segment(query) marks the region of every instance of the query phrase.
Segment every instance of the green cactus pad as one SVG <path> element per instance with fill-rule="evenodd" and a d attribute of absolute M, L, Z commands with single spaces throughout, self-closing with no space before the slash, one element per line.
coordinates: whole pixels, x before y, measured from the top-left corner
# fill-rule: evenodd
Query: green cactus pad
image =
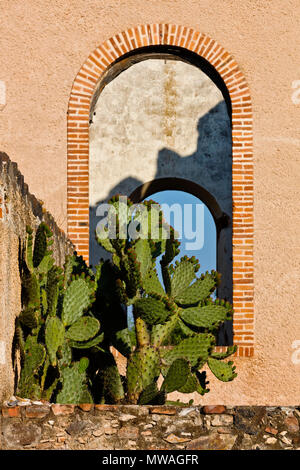
<path fill-rule="evenodd" d="M 63 303 L 62 321 L 65 326 L 70 325 L 76 322 L 82 315 L 85 310 L 89 307 L 90 303 L 90 291 L 89 286 L 84 279 L 77 279 L 73 280 L 67 288 L 65 292 Z"/>
<path fill-rule="evenodd" d="M 40 289 L 39 282 L 37 276 L 33 273 L 27 273 L 29 274 L 23 276 L 22 283 L 22 291 L 23 301 L 25 305 L 29 308 L 39 308 L 40 304 Z"/>
<path fill-rule="evenodd" d="M 186 381 L 184 385 L 177 389 L 181 393 L 192 393 L 196 391 L 197 391 L 199 384 L 198 380 L 195 374 L 190 373 L 188 376 Z"/>
<path fill-rule="evenodd" d="M 161 259 L 160 264 L 161 262 L 161 271 L 164 287 L 166 293 L 169 297 L 171 294 L 171 279 L 170 270 L 169 266 L 163 264 Z"/>
<path fill-rule="evenodd" d="M 87 387 L 86 390 L 85 388 L 81 394 L 81 395 L 80 399 L 78 403 L 81 404 L 92 404 L 93 402 L 93 398 L 91 394 L 88 390 Z"/>
<path fill-rule="evenodd" d="M 152 383 L 156 381 L 160 373 L 159 356 L 156 350 L 151 347 L 146 347 L 134 352 L 129 359 L 127 365 L 127 381 L 129 395 L 134 402 L 137 402 L 142 391 L 148 387 Z"/>
<path fill-rule="evenodd" d="M 107 237 L 107 233 L 105 229 L 100 230 L 102 231 L 96 232 L 96 238 L 98 243 L 107 251 L 111 253 L 115 253 L 115 249 L 108 238 Z"/>
<path fill-rule="evenodd" d="M 31 375 L 32 376 L 26 376 L 22 369 L 20 379 L 18 386 L 18 395 L 22 397 L 27 397 L 33 400 L 39 400 L 41 397 L 41 391 L 39 383 L 37 378 Z"/>
<path fill-rule="evenodd" d="M 70 282 L 73 269 L 75 256 L 73 255 L 67 255 L 65 259 L 64 268 L 64 275 L 63 284 L 65 288 L 66 288 L 69 283 Z"/>
<path fill-rule="evenodd" d="M 220 380 L 224 382 L 232 381 L 237 375 L 235 372 L 235 366 L 233 366 L 233 362 L 231 361 L 227 362 L 223 362 L 214 358 L 210 357 L 207 362 L 210 369 L 216 377 Z"/>
<path fill-rule="evenodd" d="M 170 229 L 170 237 L 166 240 L 165 247 L 165 252 L 163 256 L 162 255 L 161 264 L 163 266 L 167 266 L 179 253 L 179 248 L 180 242 L 174 238 L 176 234 L 175 235 L 174 228 L 173 230 L 171 226 Z"/>
<path fill-rule="evenodd" d="M 191 283 L 195 278 L 195 273 L 193 264 L 189 261 L 185 259 L 181 259 L 179 263 L 175 268 L 174 273 L 172 277 L 171 284 L 171 294 L 174 299 L 180 298 L 180 294 L 187 289 Z"/>
<path fill-rule="evenodd" d="M 29 271 L 32 272 L 34 268 L 33 265 L 33 238 L 32 234 L 33 232 L 31 228 L 30 227 L 26 227 L 27 236 L 26 245 L 26 264 Z"/>
<path fill-rule="evenodd" d="M 19 320 L 20 320 L 22 324 L 31 329 L 37 328 L 38 324 L 38 313 L 35 308 L 27 308 L 21 312 L 19 316 Z"/>
<path fill-rule="evenodd" d="M 141 393 L 139 397 L 138 404 L 141 405 L 163 405 L 165 402 L 165 392 L 163 391 L 159 391 L 155 382 L 153 382 L 144 390 Z"/>
<path fill-rule="evenodd" d="M 85 372 L 87 369 L 89 365 L 89 359 L 85 357 L 82 357 L 79 362 L 78 368 L 79 372 Z"/>
<path fill-rule="evenodd" d="M 54 263 L 54 260 L 52 256 L 52 252 L 51 251 L 47 251 L 45 255 L 41 261 L 37 269 L 40 274 L 47 274 L 49 270 L 50 270 Z"/>
<path fill-rule="evenodd" d="M 62 344 L 64 340 L 65 329 L 61 321 L 58 317 L 49 317 L 46 325 L 45 334 L 45 341 L 47 349 L 49 354 L 50 360 L 52 365 L 55 366 L 57 362 L 56 355 L 58 349 Z"/>
<path fill-rule="evenodd" d="M 41 313 L 42 316 L 46 314 L 48 308 L 47 297 L 46 291 L 43 288 L 41 291 L 41 297 L 40 301 Z"/>
<path fill-rule="evenodd" d="M 152 264 L 152 260 L 151 251 L 148 240 L 146 239 L 140 239 L 135 242 L 134 247 L 136 253 L 137 259 L 137 260 L 140 264 L 140 266 L 139 266 L 142 279 L 144 279 L 148 272 Z"/>
<path fill-rule="evenodd" d="M 198 327 L 208 328 L 212 328 L 217 326 L 222 323 L 226 320 L 230 320 L 232 317 L 229 310 L 225 306 L 210 304 L 212 305 L 208 305 L 183 309 L 180 312 L 180 316 L 182 320 L 191 325 Z"/>
<path fill-rule="evenodd" d="M 154 382 L 144 389 L 141 393 L 139 397 L 138 403 L 141 405 L 148 405 L 156 397 L 159 392 L 157 386 L 158 385 Z"/>
<path fill-rule="evenodd" d="M 68 342 L 66 341 L 64 341 L 61 346 L 58 350 L 58 354 L 59 358 L 58 363 L 59 368 L 70 366 L 72 359 L 72 351 L 70 346 Z"/>
<path fill-rule="evenodd" d="M 192 305 L 196 304 L 210 296 L 214 289 L 215 289 L 216 283 L 215 277 L 211 274 L 206 274 L 204 279 L 199 278 L 192 284 L 179 294 L 176 298 L 176 302 L 181 305 Z"/>
<path fill-rule="evenodd" d="M 135 297 L 138 289 L 141 287 L 142 278 L 141 280 L 141 265 L 137 258 L 136 252 L 132 248 L 128 250 L 127 257 L 124 257 L 120 262 L 122 276 L 125 282 L 126 288 L 126 293 L 129 299 L 131 299 Z"/>
<path fill-rule="evenodd" d="M 197 335 L 197 332 L 196 332 L 190 328 L 179 318 L 178 320 L 178 324 L 182 332 L 185 336 L 193 336 Z"/>
<path fill-rule="evenodd" d="M 109 351 L 101 356 L 101 365 L 100 374 L 102 385 L 103 390 L 103 394 L 107 403 L 117 403 L 124 399 L 124 391 L 121 379 L 115 360 L 113 356 Z"/>
<path fill-rule="evenodd" d="M 104 333 L 101 333 L 101 334 L 94 338 L 89 341 L 83 342 L 70 341 L 70 346 L 75 349 L 88 349 L 96 346 L 104 340 Z"/>
<path fill-rule="evenodd" d="M 206 383 L 203 375 L 197 372 L 195 373 L 191 373 L 188 377 L 186 382 L 178 391 L 181 393 L 187 393 L 187 394 L 196 392 L 202 395 L 209 392 L 209 389 L 206 388 Z"/>
<path fill-rule="evenodd" d="M 183 340 L 177 345 L 172 349 L 163 353 L 162 356 L 163 361 L 168 365 L 171 365 L 174 360 L 181 358 L 183 358 L 190 362 L 192 367 L 195 367 L 200 361 L 207 360 L 208 357 L 213 345 L 213 339 L 211 336 L 204 334 L 199 334 L 196 336 L 187 338 Z"/>
<path fill-rule="evenodd" d="M 146 298 L 138 299 L 134 304 L 135 309 L 138 315 L 149 325 L 153 325 L 165 323 L 165 322 L 170 315 L 170 312 L 162 301 L 150 297 Z"/>
<path fill-rule="evenodd" d="M 36 338 L 29 336 L 26 341 L 25 346 L 25 360 L 22 371 L 23 375 L 29 377 L 35 374 L 44 362 L 46 355 L 46 351 L 43 345 L 36 342 Z"/>
<path fill-rule="evenodd" d="M 153 345 L 157 347 L 163 344 L 171 334 L 176 327 L 178 322 L 178 317 L 177 315 L 173 315 L 166 323 L 162 325 L 158 324 L 154 326 L 153 325 L 151 336 L 151 341 Z"/>
<path fill-rule="evenodd" d="M 62 389 L 58 394 L 56 399 L 56 403 L 65 404 L 72 404 L 81 402 L 81 397 L 83 393 L 86 389 L 86 373 L 79 370 L 79 363 L 76 363 L 70 367 L 63 368 L 61 371 L 61 375 Z"/>
<path fill-rule="evenodd" d="M 159 280 L 157 272 L 155 268 L 149 270 L 146 277 L 144 278 L 143 287 L 146 293 L 150 294 L 153 293 L 158 294 L 164 296 L 165 294 L 164 290 Z"/>
<path fill-rule="evenodd" d="M 57 305 L 59 293 L 59 283 L 57 269 L 53 266 L 48 273 L 47 280 L 46 288 L 47 300 L 47 314 L 50 316 L 54 316 L 56 315 Z"/>
<path fill-rule="evenodd" d="M 47 236 L 45 228 L 45 224 L 41 223 L 38 228 L 36 232 L 35 239 L 33 254 L 33 265 L 34 267 L 38 267 L 45 255 L 47 250 Z"/>
<path fill-rule="evenodd" d="M 71 325 L 70 328 L 66 332 L 66 337 L 74 341 L 86 341 L 94 337 L 98 332 L 100 328 L 100 322 L 95 318 L 84 316 Z"/>
<path fill-rule="evenodd" d="M 162 389 L 166 391 L 166 393 L 170 393 L 183 387 L 187 380 L 190 373 L 190 367 L 188 362 L 185 359 L 179 358 L 173 362 L 169 368 L 166 376 L 164 381 L 162 385 Z"/>

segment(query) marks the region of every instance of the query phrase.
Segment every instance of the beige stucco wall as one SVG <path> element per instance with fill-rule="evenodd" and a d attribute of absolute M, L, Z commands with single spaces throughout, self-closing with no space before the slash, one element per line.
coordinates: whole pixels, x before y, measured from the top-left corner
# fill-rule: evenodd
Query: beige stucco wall
<path fill-rule="evenodd" d="M 55 0 L 48 4 L 34 0 L 3 0 L 0 5 L 0 79 L 6 83 L 6 105 L 0 113 L 0 145 L 18 164 L 32 192 L 45 201 L 47 208 L 55 215 L 59 225 L 66 223 L 66 117 L 68 98 L 74 78 L 89 53 L 106 39 L 118 32 L 141 23 L 168 22 L 184 24 L 211 36 L 233 55 L 247 78 L 252 97 L 254 126 L 255 230 L 255 358 L 236 360 L 239 377 L 231 384 L 215 385 L 211 379 L 211 393 L 201 401 L 208 403 L 243 404 L 289 404 L 300 403 L 300 365 L 292 362 L 292 343 L 300 338 L 299 305 L 299 251 L 298 232 L 299 220 L 297 204 L 299 197 L 299 123 L 300 105 L 292 102 L 292 82 L 299 79 L 300 46 L 299 25 L 300 3 L 296 0 L 242 0 L 185 0 L 156 0 L 149 2 L 133 0 L 70 0 L 66 2 Z"/>

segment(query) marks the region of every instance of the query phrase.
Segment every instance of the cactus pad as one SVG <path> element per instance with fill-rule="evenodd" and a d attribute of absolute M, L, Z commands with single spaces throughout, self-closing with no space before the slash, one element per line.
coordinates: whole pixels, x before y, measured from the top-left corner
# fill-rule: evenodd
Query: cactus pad
<path fill-rule="evenodd" d="M 34 246 L 33 257 L 33 267 L 38 267 L 45 255 L 47 250 L 47 236 L 45 226 L 45 224 L 41 223 L 38 228 L 36 233 Z"/>
<path fill-rule="evenodd" d="M 72 340 L 77 341 L 86 341 L 94 337 L 98 332 L 100 328 L 100 324 L 98 320 L 94 318 L 86 316 L 83 316 L 78 320 L 70 326 L 66 333 L 66 337 Z"/>
<path fill-rule="evenodd" d="M 182 386 L 177 390 L 181 393 L 192 393 L 196 391 L 197 391 L 199 384 L 198 380 L 195 374 L 191 374 L 191 372 L 188 376 L 186 381 L 183 386 Z"/>
<path fill-rule="evenodd" d="M 143 289 L 149 294 L 153 293 L 158 294 L 163 296 L 165 293 L 163 288 L 159 280 L 156 269 L 151 269 L 147 274 L 147 275 L 144 279 L 143 285 Z"/>
<path fill-rule="evenodd" d="M 151 251 L 148 240 L 146 239 L 140 239 L 135 242 L 134 247 L 137 256 L 137 260 L 140 264 L 140 266 L 139 266 L 142 279 L 146 276 L 152 264 L 152 260 Z"/>
<path fill-rule="evenodd" d="M 196 332 L 190 328 L 179 318 L 178 323 L 179 326 L 184 336 L 193 336 L 197 335 L 197 332 Z"/>
<path fill-rule="evenodd" d="M 47 280 L 46 288 L 47 300 L 47 314 L 50 316 L 55 316 L 56 314 L 57 305 L 59 292 L 59 282 L 57 270 L 53 266 L 48 273 Z"/>
<path fill-rule="evenodd" d="M 70 367 L 63 368 L 61 371 L 61 375 L 62 389 L 57 395 L 56 402 L 62 404 L 69 404 L 80 403 L 82 394 L 86 391 L 86 373 L 79 370 L 79 363 L 76 363 Z"/>
<path fill-rule="evenodd" d="M 115 253 L 115 249 L 111 243 L 107 235 L 107 229 L 106 231 L 103 227 L 101 230 L 97 231 L 96 232 L 96 238 L 99 244 L 107 251 L 111 253 Z"/>
<path fill-rule="evenodd" d="M 169 368 L 166 376 L 164 381 L 162 385 L 162 389 L 166 391 L 166 393 L 170 393 L 183 387 L 187 380 L 190 373 L 190 367 L 188 362 L 182 358 L 178 358 L 173 362 Z"/>
<path fill-rule="evenodd" d="M 210 304 L 212 305 L 208 305 L 184 309 L 180 311 L 180 316 L 182 320 L 191 325 L 198 327 L 208 328 L 212 328 L 217 326 L 221 323 L 232 318 L 229 310 L 225 306 Z"/>
<path fill-rule="evenodd" d="M 150 297 L 146 298 L 139 299 L 135 302 L 134 306 L 137 313 L 147 324 L 152 325 L 160 324 L 164 323 L 170 315 L 170 312 L 162 301 Z"/>
<path fill-rule="evenodd" d="M 70 346 L 75 349 L 88 349 L 96 346 L 104 340 L 104 333 L 101 333 L 96 337 L 88 341 L 84 342 L 70 341 Z"/>
<path fill-rule="evenodd" d="M 174 329 L 175 329 L 178 322 L 178 318 L 177 315 L 173 315 L 166 323 L 162 325 L 160 324 L 153 326 L 151 336 L 152 344 L 157 347 L 158 346 L 162 345 L 170 336 Z"/>
<path fill-rule="evenodd" d="M 117 403 L 121 401 L 124 397 L 124 391 L 121 379 L 115 360 L 113 356 L 109 351 L 101 356 L 101 368 L 99 373 L 102 385 L 102 393 L 107 403 Z"/>
<path fill-rule="evenodd" d="M 26 377 L 32 377 L 38 370 L 42 365 L 45 359 L 46 351 L 43 345 L 36 342 L 34 337 L 30 336 L 26 339 L 25 350 L 26 352 L 25 357 L 25 361 L 22 369 L 21 376 Z"/>
<path fill-rule="evenodd" d="M 36 309 L 34 308 L 27 308 L 23 310 L 19 316 L 19 320 L 20 320 L 22 324 L 31 329 L 37 328 L 38 324 L 38 313 Z"/>
<path fill-rule="evenodd" d="M 61 321 L 58 317 L 50 317 L 47 322 L 45 332 L 45 339 L 46 345 L 51 363 L 54 367 L 56 364 L 56 354 L 58 349 L 62 344 L 64 340 L 65 329 Z"/>
<path fill-rule="evenodd" d="M 214 291 L 216 284 L 215 277 L 211 274 L 207 273 L 203 279 L 199 278 L 192 284 L 180 293 L 176 298 L 176 302 L 182 305 L 192 305 L 196 304 L 210 296 L 210 294 Z"/>
<path fill-rule="evenodd" d="M 214 358 L 210 357 L 208 360 L 208 365 L 210 369 L 216 377 L 220 380 L 224 382 L 232 381 L 237 375 L 235 372 L 235 366 L 233 366 L 233 362 L 231 361 L 227 362 L 223 362 Z"/>
<path fill-rule="evenodd" d="M 140 350 L 134 351 L 128 361 L 127 366 L 127 377 L 129 394 L 133 402 L 137 402 L 140 395 L 142 391 L 148 387 L 151 383 L 156 381 L 160 373 L 159 361 L 159 357 L 157 352 L 153 347 L 148 347 Z"/>
<path fill-rule="evenodd" d="M 86 371 L 89 365 L 89 359 L 85 357 L 82 357 L 79 362 L 78 367 L 79 372 L 83 373 L 84 372 Z"/>
<path fill-rule="evenodd" d="M 161 405 L 165 403 L 165 392 L 161 391 L 158 390 L 156 382 L 152 382 L 145 390 L 144 389 L 140 395 L 138 402 L 139 405 Z"/>
<path fill-rule="evenodd" d="M 205 334 L 199 334 L 196 336 L 187 338 L 183 340 L 176 346 L 172 349 L 162 354 L 162 359 L 167 365 L 171 365 L 174 360 L 181 358 L 183 358 L 190 362 L 192 367 L 195 367 L 200 361 L 207 360 L 208 357 L 213 345 L 213 338 Z"/>
<path fill-rule="evenodd" d="M 70 366 L 72 359 L 72 351 L 70 346 L 68 342 L 66 341 L 64 341 L 61 346 L 58 350 L 58 354 L 59 358 L 58 363 L 59 368 Z"/>
<path fill-rule="evenodd" d="M 65 326 L 70 325 L 74 323 L 82 316 L 84 311 L 89 307 L 90 303 L 90 290 L 88 285 L 84 279 L 77 279 L 72 281 L 66 290 L 63 302 L 62 322 Z"/>
<path fill-rule="evenodd" d="M 195 278 L 195 274 L 193 264 L 186 259 L 182 258 L 176 267 L 173 274 L 171 282 L 171 292 L 172 296 L 175 300 L 179 297 L 180 299 L 180 294 L 188 287 Z"/>

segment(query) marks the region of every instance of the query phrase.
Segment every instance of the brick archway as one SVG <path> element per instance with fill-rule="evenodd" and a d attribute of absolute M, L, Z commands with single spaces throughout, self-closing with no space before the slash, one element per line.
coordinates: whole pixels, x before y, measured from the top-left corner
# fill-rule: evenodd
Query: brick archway
<path fill-rule="evenodd" d="M 151 46 L 175 46 L 193 52 L 207 61 L 218 73 L 226 86 L 231 101 L 232 117 L 232 189 L 233 211 L 233 290 L 235 343 L 239 345 L 238 356 L 252 356 L 254 351 L 253 274 L 253 159 L 252 136 L 252 110 L 250 93 L 244 76 L 233 57 L 215 41 L 206 35 L 187 27 L 170 24 L 152 24 L 139 26 L 117 34 L 95 49 L 82 66 L 74 81 L 69 101 L 67 134 L 68 142 L 67 169 L 67 188 L 68 198 L 67 202 L 68 234 L 78 251 L 87 261 L 89 256 L 89 126 L 91 104 L 99 81 L 114 62 L 132 51 Z"/>

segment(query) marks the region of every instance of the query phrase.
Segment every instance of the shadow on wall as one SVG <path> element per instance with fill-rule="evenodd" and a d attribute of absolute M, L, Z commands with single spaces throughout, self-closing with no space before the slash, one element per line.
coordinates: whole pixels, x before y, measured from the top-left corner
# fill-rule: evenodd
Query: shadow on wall
<path fill-rule="evenodd" d="M 226 227 L 219 231 L 218 238 L 217 268 L 222 274 L 222 285 L 217 294 L 222 298 L 232 301 L 232 228 L 231 224 L 232 214 L 232 157 L 231 126 L 225 101 L 222 101 L 199 119 L 197 127 L 198 133 L 197 148 L 191 155 L 183 156 L 168 148 L 162 148 L 157 155 L 155 180 L 163 178 L 179 178 L 196 183 L 212 195 L 229 221 Z M 141 170 L 141 178 L 127 177 L 123 179 L 109 191 L 105 200 L 99 200 L 95 205 L 90 207 L 90 265 L 96 265 L 101 257 L 107 258 L 108 254 L 99 246 L 95 238 L 96 226 L 100 219 L 96 214 L 97 207 L 102 203 L 106 202 L 113 196 L 117 194 L 131 195 L 137 188 L 146 183 L 142 178 L 142 167 Z M 232 344 L 232 326 L 230 325 L 220 332 L 219 339 L 219 345 Z M 147 188 L 147 197 L 158 190 L 151 191 L 151 182 Z M 186 186 L 183 190 L 189 192 Z M 171 189 L 167 187 L 163 189 Z"/>

